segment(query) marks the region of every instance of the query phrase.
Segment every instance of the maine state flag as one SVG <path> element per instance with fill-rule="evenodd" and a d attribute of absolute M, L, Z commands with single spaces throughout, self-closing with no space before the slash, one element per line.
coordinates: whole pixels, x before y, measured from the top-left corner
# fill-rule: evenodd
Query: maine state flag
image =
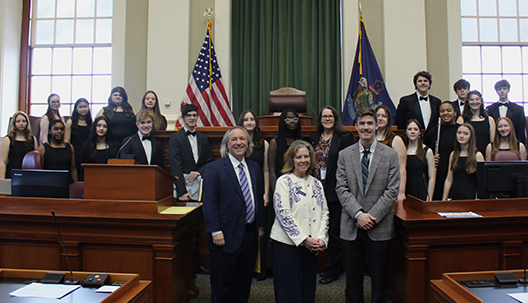
<path fill-rule="evenodd" d="M 356 111 L 362 108 L 368 107 L 373 108 L 380 103 L 387 106 L 391 111 L 393 124 L 395 115 L 396 109 L 386 89 L 385 84 L 367 35 L 364 21 L 360 15 L 360 25 L 358 41 L 353 67 L 346 99 L 343 109 L 342 116 L 342 121 L 345 126 L 352 126 L 354 122 Z"/>

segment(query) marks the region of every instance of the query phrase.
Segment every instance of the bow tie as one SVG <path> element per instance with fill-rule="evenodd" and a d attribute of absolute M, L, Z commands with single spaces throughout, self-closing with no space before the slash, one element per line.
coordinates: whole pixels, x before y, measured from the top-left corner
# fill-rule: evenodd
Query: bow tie
<path fill-rule="evenodd" d="M 506 106 L 509 104 L 507 103 L 499 103 L 499 107 L 502 106 Z"/>
<path fill-rule="evenodd" d="M 142 141 L 147 140 L 152 140 L 152 138 L 149 134 L 149 136 L 144 136 L 142 137 Z"/>
<path fill-rule="evenodd" d="M 189 135 L 194 136 L 196 136 L 196 132 L 194 131 L 195 132 L 187 131 L 186 130 L 186 135 L 189 136 Z"/>
<path fill-rule="evenodd" d="M 422 100 L 427 101 L 428 99 L 428 97 L 426 97 L 420 96 L 419 100 L 422 101 Z"/>
<path fill-rule="evenodd" d="M 460 107 L 463 107 L 464 106 L 464 102 L 461 101 L 460 103 Z"/>

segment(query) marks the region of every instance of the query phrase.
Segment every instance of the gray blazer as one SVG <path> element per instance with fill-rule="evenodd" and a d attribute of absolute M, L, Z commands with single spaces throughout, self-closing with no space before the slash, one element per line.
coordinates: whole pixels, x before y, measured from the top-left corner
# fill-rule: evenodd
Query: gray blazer
<path fill-rule="evenodd" d="M 393 216 L 393 206 L 397 198 L 400 180 L 398 157 L 397 152 L 391 148 L 378 142 L 370 161 L 368 178 L 365 193 L 363 195 L 363 186 L 359 148 L 359 141 L 353 145 L 341 151 L 338 160 L 336 191 L 343 210 L 341 220 L 341 239 L 351 241 L 356 240 L 357 232 L 355 214 L 360 210 L 373 216 L 376 220 L 376 225 L 367 232 L 372 241 L 382 241 L 389 240 L 394 237 Z"/>

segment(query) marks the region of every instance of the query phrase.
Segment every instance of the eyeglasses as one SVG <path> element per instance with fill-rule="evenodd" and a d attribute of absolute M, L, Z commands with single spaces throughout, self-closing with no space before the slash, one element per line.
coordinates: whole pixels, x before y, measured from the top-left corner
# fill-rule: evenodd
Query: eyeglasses
<path fill-rule="evenodd" d="M 294 117 L 292 118 L 285 118 L 284 121 L 287 122 L 292 122 L 290 121 L 297 122 L 299 119 L 299 117 Z"/>
<path fill-rule="evenodd" d="M 192 118 L 196 118 L 199 116 L 196 114 L 188 114 L 184 116 L 187 117 Z"/>
<path fill-rule="evenodd" d="M 323 115 L 322 118 L 323 119 L 329 119 L 329 120 L 334 118 L 334 116 L 327 115 Z"/>

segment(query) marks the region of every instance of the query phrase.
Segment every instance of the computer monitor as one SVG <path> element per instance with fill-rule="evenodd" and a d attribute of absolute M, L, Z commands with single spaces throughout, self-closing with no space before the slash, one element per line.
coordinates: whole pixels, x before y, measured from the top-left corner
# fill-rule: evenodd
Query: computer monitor
<path fill-rule="evenodd" d="M 69 198 L 69 176 L 70 174 L 68 170 L 48 170 L 26 169 L 13 169 L 11 177 L 11 195 L 21 197 L 36 197 L 59 198 Z"/>
<path fill-rule="evenodd" d="M 477 162 L 477 184 L 478 198 L 483 199 L 508 198 L 515 198 L 528 197 L 528 161 L 490 161 L 488 162 Z"/>

